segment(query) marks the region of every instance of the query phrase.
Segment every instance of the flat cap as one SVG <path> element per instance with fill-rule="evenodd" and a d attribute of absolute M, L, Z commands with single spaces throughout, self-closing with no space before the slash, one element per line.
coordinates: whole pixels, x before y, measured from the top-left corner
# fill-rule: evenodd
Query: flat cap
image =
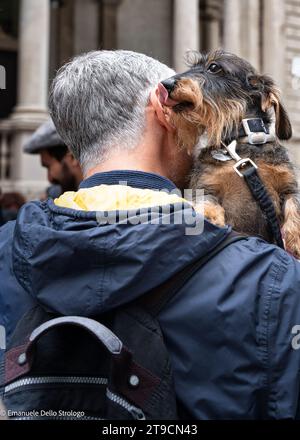
<path fill-rule="evenodd" d="M 40 152 L 40 150 L 47 148 L 48 149 L 54 147 L 60 146 L 65 144 L 64 143 L 58 134 L 51 118 L 49 120 L 42 124 L 31 136 L 24 145 L 23 150 L 26 153 L 32 154 L 36 154 Z"/>

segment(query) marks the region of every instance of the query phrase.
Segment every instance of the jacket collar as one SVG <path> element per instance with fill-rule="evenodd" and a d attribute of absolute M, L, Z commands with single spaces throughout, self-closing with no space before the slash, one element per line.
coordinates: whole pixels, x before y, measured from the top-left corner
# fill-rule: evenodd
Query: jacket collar
<path fill-rule="evenodd" d="M 98 186 L 102 184 L 111 185 L 116 185 L 120 184 L 142 189 L 152 189 L 163 190 L 163 189 L 171 191 L 177 188 L 174 183 L 165 177 L 161 176 L 157 174 L 133 170 L 116 170 L 107 172 L 97 173 L 82 181 L 79 187 L 80 189 L 85 188 L 89 188 L 94 186 Z"/>

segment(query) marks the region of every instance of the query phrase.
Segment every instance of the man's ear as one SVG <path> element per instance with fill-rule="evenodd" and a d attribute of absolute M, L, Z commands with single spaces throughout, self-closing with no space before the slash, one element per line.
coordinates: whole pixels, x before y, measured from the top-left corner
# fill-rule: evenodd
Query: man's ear
<path fill-rule="evenodd" d="M 151 91 L 150 96 L 150 104 L 153 108 L 155 112 L 157 118 L 160 124 L 161 125 L 165 127 L 167 131 L 172 132 L 174 132 L 175 128 L 171 123 L 170 120 L 169 110 L 163 107 L 159 99 L 159 92 L 157 87 Z"/>
<path fill-rule="evenodd" d="M 71 151 L 69 151 L 65 154 L 64 159 L 65 163 L 67 164 L 69 168 L 73 168 L 78 166 L 79 164 L 77 160 L 74 156 Z"/>
<path fill-rule="evenodd" d="M 279 139 L 283 140 L 287 140 L 291 138 L 292 134 L 292 129 L 289 117 L 281 101 L 280 93 L 279 89 L 275 86 L 274 82 L 269 76 L 265 75 L 254 75 L 248 78 L 248 82 L 254 91 L 259 93 L 261 97 L 261 108 L 265 113 L 269 108 L 273 107 L 275 112 L 275 117 L 276 119 L 275 124 L 276 134 Z"/>

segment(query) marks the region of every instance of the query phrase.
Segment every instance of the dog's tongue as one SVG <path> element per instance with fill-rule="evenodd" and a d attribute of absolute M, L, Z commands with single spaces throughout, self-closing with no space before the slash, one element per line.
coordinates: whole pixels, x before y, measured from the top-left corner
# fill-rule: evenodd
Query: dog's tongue
<path fill-rule="evenodd" d="M 178 104 L 178 101 L 176 101 L 170 98 L 167 89 L 162 85 L 164 84 L 160 83 L 158 85 L 158 93 L 159 99 L 161 104 L 170 107 L 172 107 Z"/>

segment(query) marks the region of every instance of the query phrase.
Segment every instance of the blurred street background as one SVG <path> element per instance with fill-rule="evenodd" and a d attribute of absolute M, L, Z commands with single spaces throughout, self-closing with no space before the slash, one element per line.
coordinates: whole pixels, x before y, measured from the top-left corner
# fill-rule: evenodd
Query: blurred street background
<path fill-rule="evenodd" d="M 294 130 L 293 139 L 287 143 L 295 160 L 300 166 L 300 0 L 0 0 L 0 185 L 2 193 L 13 192 L 20 193 L 27 198 L 42 197 L 48 184 L 45 169 L 41 168 L 39 155 L 25 154 L 22 147 L 33 132 L 48 118 L 47 103 L 49 85 L 57 69 L 74 55 L 95 49 L 127 49 L 141 52 L 154 57 L 180 71 L 184 69 L 183 54 L 188 49 L 199 49 L 204 51 L 221 47 L 248 59 L 261 72 L 270 74 L 280 87 Z"/>

